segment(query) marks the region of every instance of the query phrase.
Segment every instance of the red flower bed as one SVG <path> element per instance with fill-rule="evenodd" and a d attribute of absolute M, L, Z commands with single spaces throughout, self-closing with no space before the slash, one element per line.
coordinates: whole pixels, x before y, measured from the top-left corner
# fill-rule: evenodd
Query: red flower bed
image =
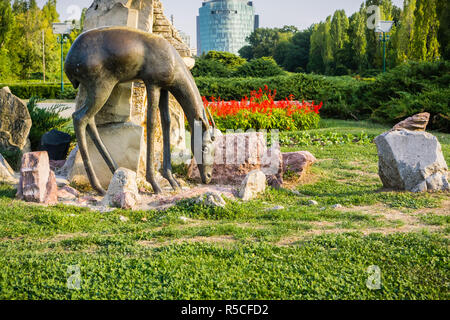
<path fill-rule="evenodd" d="M 239 101 L 226 101 L 212 97 L 210 102 L 203 96 L 203 100 L 205 108 L 209 108 L 215 119 L 221 129 L 278 129 L 283 130 L 308 129 L 316 127 L 320 119 L 319 113 L 323 103 L 317 105 L 313 102 L 300 101 L 295 101 L 293 95 L 279 101 L 275 101 L 277 92 L 269 89 L 267 84 L 264 89 L 255 90 L 250 93 L 250 98 L 246 97 Z"/>
<path fill-rule="evenodd" d="M 260 113 L 271 114 L 274 109 L 281 109 L 286 111 L 288 116 L 298 112 L 307 113 L 313 112 L 318 114 L 323 105 L 322 101 L 318 106 L 313 102 L 300 101 L 295 101 L 293 95 L 280 101 L 275 101 L 276 94 L 276 90 L 272 91 L 266 85 L 263 91 L 260 87 L 258 91 L 252 91 L 250 98 L 246 97 L 239 101 L 231 100 L 233 101 L 226 101 L 212 97 L 210 102 L 203 96 L 203 100 L 205 107 L 209 107 L 213 114 L 219 117 L 234 116 L 242 110 L 248 110 L 253 113 Z"/>

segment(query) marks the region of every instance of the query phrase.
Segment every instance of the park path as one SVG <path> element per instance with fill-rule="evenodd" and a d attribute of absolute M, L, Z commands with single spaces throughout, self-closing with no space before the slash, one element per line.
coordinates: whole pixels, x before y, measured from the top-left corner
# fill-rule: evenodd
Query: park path
<path fill-rule="evenodd" d="M 75 110 L 75 102 L 73 101 L 66 101 L 50 100 L 52 101 L 47 101 L 40 103 L 37 104 L 38 107 L 42 109 L 46 109 L 51 107 L 56 104 L 60 104 L 68 107 L 70 108 L 60 113 L 61 116 L 64 117 L 71 117 L 73 113 Z"/>

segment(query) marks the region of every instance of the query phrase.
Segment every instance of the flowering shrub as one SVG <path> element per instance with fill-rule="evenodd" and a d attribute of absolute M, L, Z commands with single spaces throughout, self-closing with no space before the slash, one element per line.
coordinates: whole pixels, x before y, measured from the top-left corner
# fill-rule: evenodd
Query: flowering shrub
<path fill-rule="evenodd" d="M 275 129 L 286 131 L 304 130 L 308 129 L 317 128 L 320 120 L 319 112 L 323 104 L 316 105 L 315 103 L 294 101 L 294 97 L 292 95 L 280 101 L 275 101 L 277 90 L 271 91 L 266 84 L 264 90 L 260 88 L 258 91 L 252 91 L 249 99 L 247 96 L 240 101 L 225 101 L 213 98 L 209 101 L 203 96 L 205 108 L 209 108 L 215 120 L 217 127 L 221 130 L 231 129 L 236 130 L 240 129 L 244 130 L 253 129 L 257 130 L 264 129 L 270 130 Z"/>

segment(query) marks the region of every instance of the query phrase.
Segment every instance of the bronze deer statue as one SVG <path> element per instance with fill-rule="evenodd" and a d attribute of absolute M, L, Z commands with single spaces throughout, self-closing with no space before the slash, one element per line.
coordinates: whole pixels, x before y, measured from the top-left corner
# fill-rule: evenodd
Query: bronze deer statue
<path fill-rule="evenodd" d="M 155 194 L 163 191 L 156 180 L 154 168 L 155 160 L 154 147 L 158 108 L 160 112 L 164 146 L 163 175 L 175 190 L 179 189 L 179 184 L 174 178 L 172 172 L 170 148 L 170 132 L 169 91 L 180 104 L 188 120 L 192 134 L 191 147 L 196 159 L 203 183 L 210 183 L 212 176 L 212 169 L 214 154 L 214 121 L 209 113 L 213 126 L 211 127 L 198 89 L 191 73 L 174 47 L 162 37 L 126 27 L 107 27 L 90 30 L 80 35 L 73 44 L 66 58 L 65 65 L 65 72 L 75 89 L 82 85 L 87 91 L 87 97 L 83 107 L 73 114 L 74 127 L 85 169 L 92 187 L 101 194 L 106 194 L 96 175 L 88 152 L 86 136 L 86 130 L 113 174 L 117 169 L 117 165 L 99 135 L 94 117 L 106 103 L 115 86 L 120 83 L 141 80 L 145 82 L 148 98 L 147 129 L 147 164 L 146 179 L 152 186 Z M 196 139 L 194 133 L 196 126 L 201 127 L 202 139 Z"/>

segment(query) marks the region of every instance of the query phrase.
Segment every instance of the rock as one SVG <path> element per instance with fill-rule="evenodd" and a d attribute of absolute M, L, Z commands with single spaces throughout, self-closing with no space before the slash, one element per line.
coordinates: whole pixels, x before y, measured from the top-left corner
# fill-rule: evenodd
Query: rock
<path fill-rule="evenodd" d="M 277 146 L 267 151 L 266 142 L 262 133 L 243 133 L 229 134 L 216 137 L 215 145 L 216 149 L 214 163 L 212 183 L 224 185 L 240 185 L 249 173 L 255 170 L 261 170 L 269 176 L 278 175 L 281 171 L 281 155 Z M 195 160 L 192 160 L 188 170 L 188 178 L 199 180 L 199 173 Z"/>
<path fill-rule="evenodd" d="M 18 179 L 15 177 L 15 173 L 8 163 L 3 157 L 0 153 L 0 183 L 14 184 L 18 184 Z"/>
<path fill-rule="evenodd" d="M 67 186 L 71 183 L 66 179 L 64 179 L 66 178 L 58 175 L 56 175 L 56 179 L 57 185 L 60 189 L 61 188 L 65 186 Z"/>
<path fill-rule="evenodd" d="M 279 143 L 274 143 L 268 151 L 263 154 L 262 159 L 261 169 L 266 176 L 268 185 L 276 189 L 280 189 L 283 184 L 283 158 L 281 150 Z"/>
<path fill-rule="evenodd" d="M 73 188 L 72 188 L 68 186 L 64 186 L 64 187 L 58 190 L 58 199 L 64 201 L 70 200 L 74 200 L 79 197 L 79 192 Z"/>
<path fill-rule="evenodd" d="M 423 113 L 417 114 L 411 117 L 410 117 L 394 126 L 392 130 L 402 130 L 404 129 L 412 131 L 425 131 L 428 124 L 430 118 L 430 114 L 425 112 L 426 113 Z"/>
<path fill-rule="evenodd" d="M 310 152 L 306 151 L 300 151 L 298 152 L 291 152 L 282 154 L 283 160 L 283 171 L 284 173 L 288 172 L 292 172 L 297 174 L 301 177 L 303 177 L 307 171 L 308 168 L 314 164 L 317 160 Z"/>
<path fill-rule="evenodd" d="M 246 201 L 251 200 L 257 197 L 257 195 L 264 192 L 266 188 L 266 175 L 260 170 L 257 170 L 250 172 L 242 183 L 239 192 L 239 196 L 242 200 Z"/>
<path fill-rule="evenodd" d="M 59 171 L 64 167 L 66 160 L 50 160 L 50 166 L 51 170 L 55 171 L 56 175 L 58 170 Z"/>
<path fill-rule="evenodd" d="M 179 219 L 186 223 L 187 222 L 190 220 L 189 218 L 182 216 L 180 217 L 179 218 Z"/>
<path fill-rule="evenodd" d="M 336 209 L 340 209 L 344 207 L 340 204 L 336 204 L 331 207 L 331 208 Z"/>
<path fill-rule="evenodd" d="M 48 204 L 56 204 L 58 199 L 57 200 L 58 191 L 54 172 L 50 170 L 49 161 L 47 152 L 33 152 L 24 154 L 22 160 L 22 164 L 20 172 L 20 179 L 17 194 L 17 198 L 30 202 L 34 202 Z"/>
<path fill-rule="evenodd" d="M 209 192 L 204 195 L 203 195 L 196 199 L 197 204 L 198 203 L 202 203 L 207 206 L 214 207 L 220 207 L 224 208 L 226 206 L 226 202 L 225 201 L 220 194 L 213 192 Z"/>
<path fill-rule="evenodd" d="M 41 151 L 47 151 L 49 155 L 50 161 L 58 161 L 65 160 L 70 146 L 71 140 L 71 136 L 68 134 L 54 129 L 44 134 L 41 139 Z"/>
<path fill-rule="evenodd" d="M 280 206 L 276 206 L 272 208 L 268 209 L 268 211 L 277 211 L 284 210 L 285 208 L 284 206 L 278 205 Z"/>
<path fill-rule="evenodd" d="M 29 132 L 30 132 L 32 121 L 27 107 L 23 101 L 14 95 L 10 93 L 9 89 L 2 88 L 4 89 L 0 89 L 0 148 L 10 150 L 19 150 L 23 151 L 27 145 Z"/>
<path fill-rule="evenodd" d="M 416 131 L 401 130 L 399 131 L 390 131 L 378 136 L 375 140 L 378 149 L 379 163 L 379 175 L 385 188 L 415 192 L 450 190 L 448 179 L 448 168 L 443 155 L 441 146 L 437 138 L 429 133 Z"/>
<path fill-rule="evenodd" d="M 317 206 L 319 203 L 317 201 L 313 200 L 309 200 L 308 203 L 308 205 L 313 206 Z"/>
<path fill-rule="evenodd" d="M 124 222 L 128 222 L 129 220 L 129 218 L 121 215 L 120 218 L 119 216 L 120 221 Z"/>
<path fill-rule="evenodd" d="M 132 209 L 136 207 L 141 200 L 138 189 L 136 181 L 136 173 L 128 169 L 124 168 L 119 168 L 115 173 L 112 180 L 110 184 L 106 195 L 102 202 L 102 205 L 120 208 L 123 209 Z"/>

